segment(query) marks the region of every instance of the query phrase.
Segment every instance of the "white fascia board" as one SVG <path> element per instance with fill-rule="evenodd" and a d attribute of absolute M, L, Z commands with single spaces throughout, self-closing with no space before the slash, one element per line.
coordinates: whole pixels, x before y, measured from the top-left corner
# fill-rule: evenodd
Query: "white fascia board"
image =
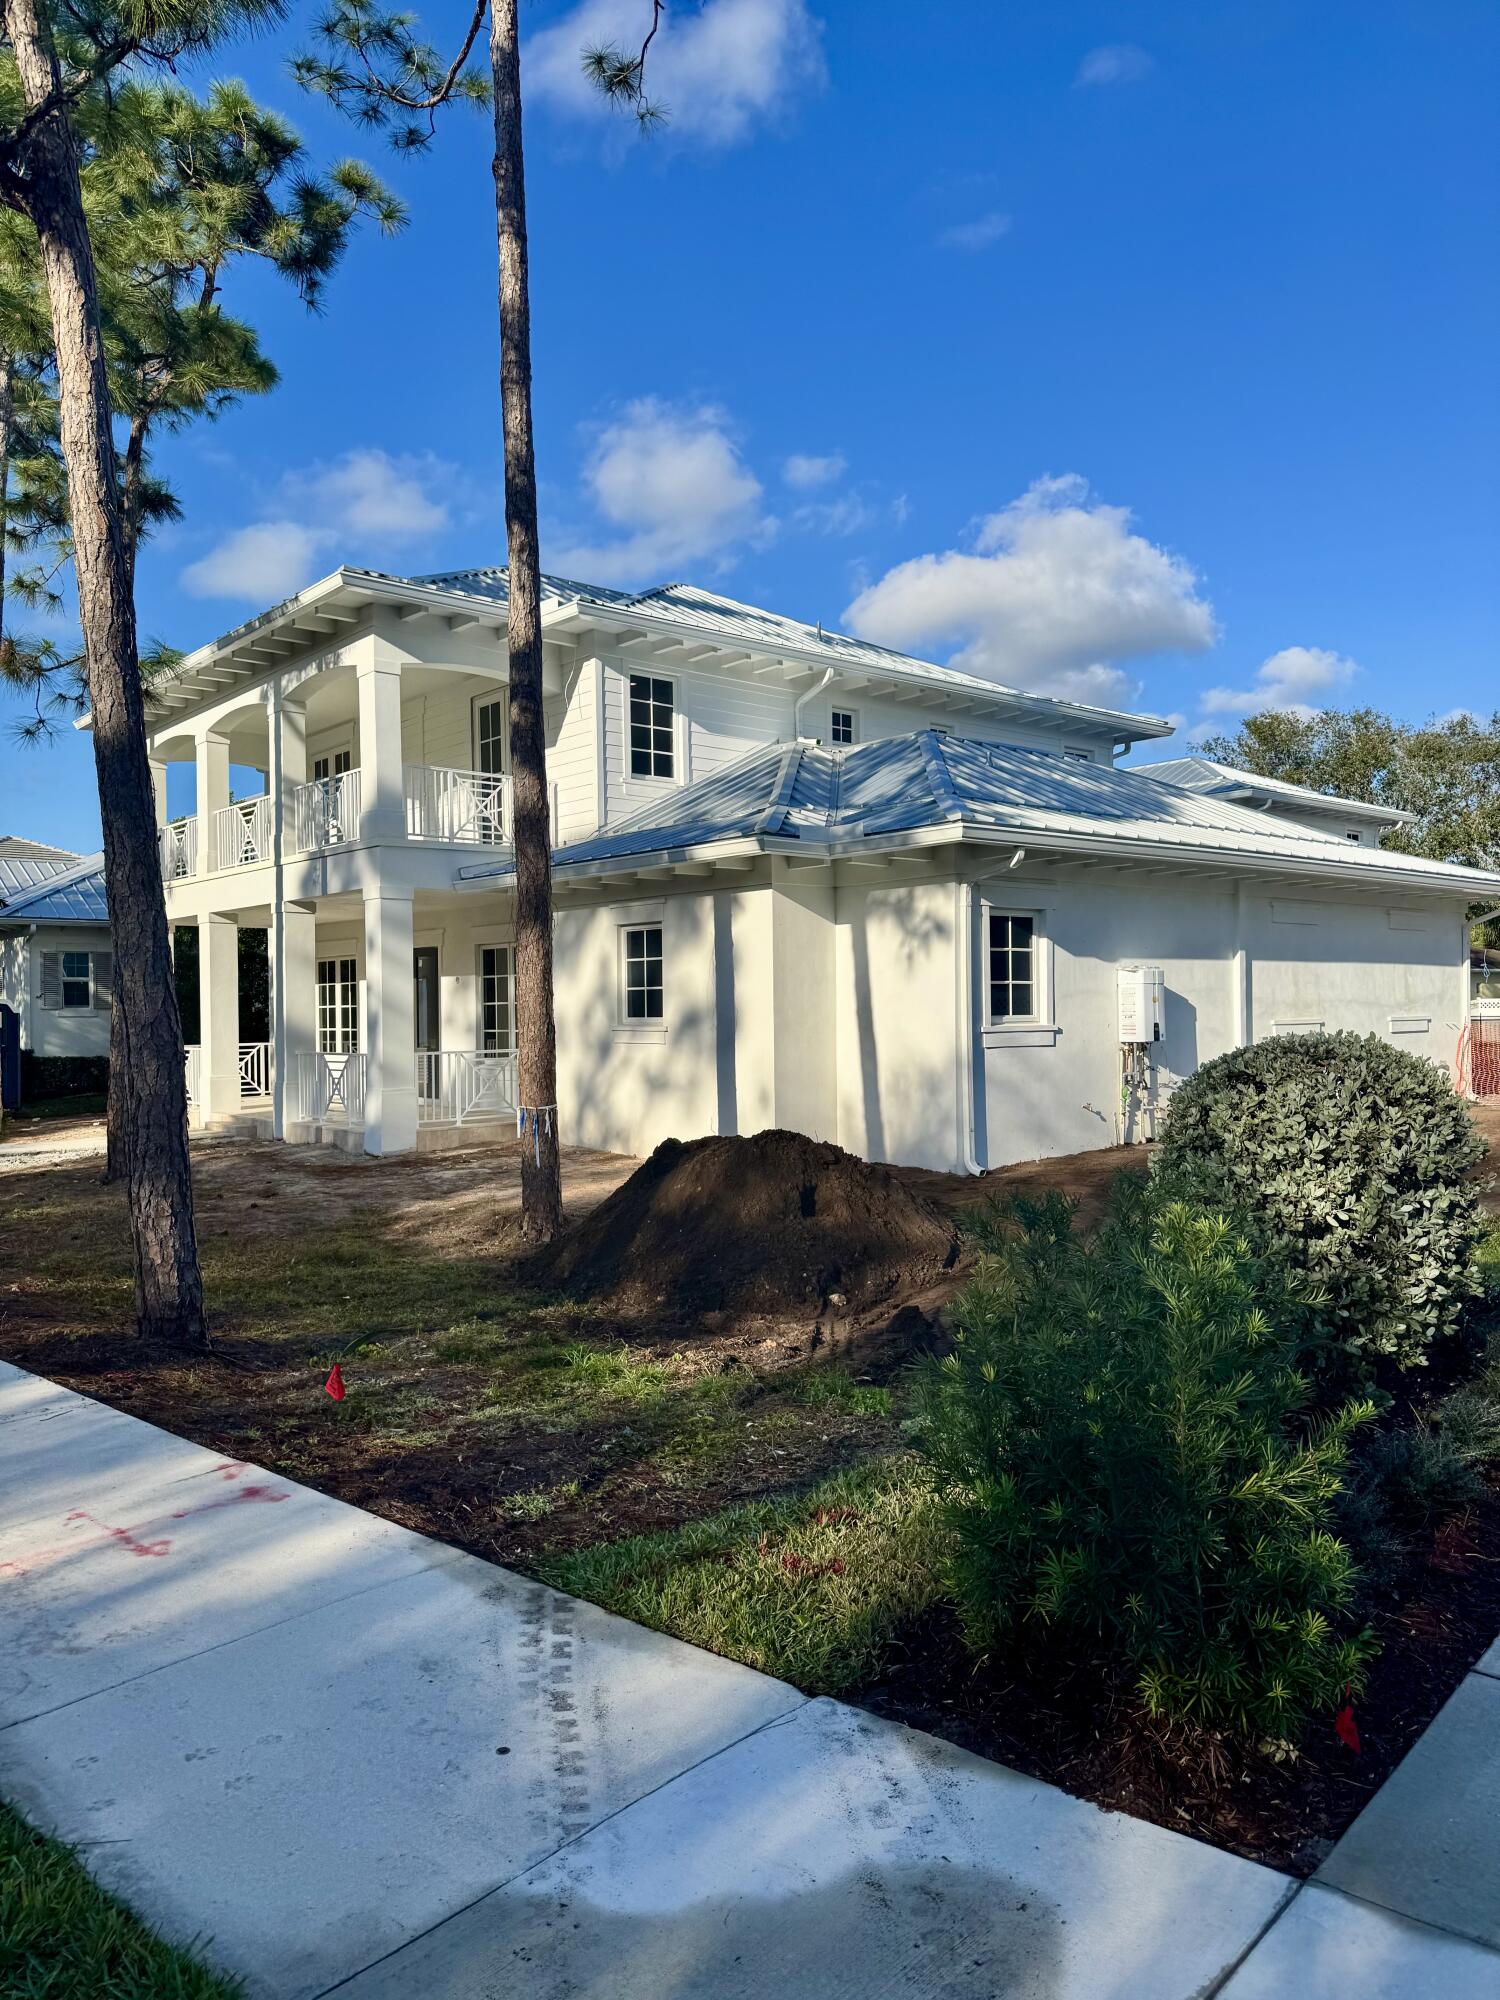
<path fill-rule="evenodd" d="M 964 823 L 963 840 L 986 845 L 1019 845 L 1105 857 L 1127 867 L 1136 859 L 1152 859 L 1248 874 L 1297 877 L 1349 886 L 1367 885 L 1470 899 L 1500 890 L 1500 877 L 1448 864 L 1432 864 L 1421 870 L 1239 848 L 1230 844 L 1186 845 L 1169 841 L 1098 836 L 1024 826 L 1000 828 Z"/>

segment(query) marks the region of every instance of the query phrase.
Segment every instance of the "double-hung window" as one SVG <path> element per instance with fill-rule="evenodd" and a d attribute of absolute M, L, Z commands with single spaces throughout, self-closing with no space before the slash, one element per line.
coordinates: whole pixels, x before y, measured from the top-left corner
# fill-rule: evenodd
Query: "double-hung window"
<path fill-rule="evenodd" d="M 359 1045 L 357 960 L 352 957 L 319 959 L 317 967 L 317 1010 L 319 1049 L 326 1054 L 343 1054 L 356 1051 Z"/>
<path fill-rule="evenodd" d="M 629 679 L 629 767 L 631 776 L 637 778 L 673 779 L 675 773 L 674 752 L 674 689 L 671 680 L 646 674 L 630 674 Z"/>
<path fill-rule="evenodd" d="M 988 1020 L 998 1026 L 1036 1022 L 1039 1018 L 1039 983 L 1038 944 L 1035 915 L 992 910 L 987 913 L 987 970 Z"/>
<path fill-rule="evenodd" d="M 660 1022 L 664 1015 L 663 935 L 661 925 L 626 926 L 622 932 L 622 1016 L 627 1025 Z"/>
<path fill-rule="evenodd" d="M 60 1004 L 63 1009 L 89 1009 L 92 1004 L 92 989 L 90 955 L 87 951 L 64 951 L 61 955 L 61 971 Z"/>

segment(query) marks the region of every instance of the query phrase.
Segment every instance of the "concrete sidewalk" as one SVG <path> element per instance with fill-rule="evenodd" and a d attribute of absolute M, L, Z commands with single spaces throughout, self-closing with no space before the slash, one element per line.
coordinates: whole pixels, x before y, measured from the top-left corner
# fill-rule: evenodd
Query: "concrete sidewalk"
<path fill-rule="evenodd" d="M 1331 1886 L 1309 1887 L 1138 1820 L 1111 1814 L 926 1737 L 699 1652 L 0 1364 L 0 1792 L 37 1824 L 79 1845 L 90 1870 L 171 1939 L 210 1938 L 210 1955 L 273 2000 L 305 2000 L 337 1990 L 355 2000 L 687 2000 L 854 2000 L 854 1995 L 1029 2000 L 1264 2000 L 1295 1983 L 1303 2000 L 1426 1994 L 1493 2000 L 1500 1960 L 1482 1946 L 1376 1910 Z"/>

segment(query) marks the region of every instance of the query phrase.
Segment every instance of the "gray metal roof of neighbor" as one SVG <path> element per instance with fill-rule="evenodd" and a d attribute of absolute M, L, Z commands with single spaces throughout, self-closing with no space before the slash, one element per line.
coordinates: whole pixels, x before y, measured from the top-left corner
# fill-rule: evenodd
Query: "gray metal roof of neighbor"
<path fill-rule="evenodd" d="M 1252 796 L 1326 812 L 1332 816 L 1351 817 L 1391 825 L 1415 823 L 1417 815 L 1402 809 L 1346 798 L 1242 770 L 1202 756 L 1194 756 L 1136 765 L 1131 767 L 1160 781 L 1229 799 Z"/>
<path fill-rule="evenodd" d="M 0 901 L 0 927 L 41 923 L 70 923 L 104 924 L 108 922 L 102 850 Z"/>
<path fill-rule="evenodd" d="M 737 842 L 788 852 L 796 845 L 829 858 L 858 851 L 861 842 L 950 829 L 959 837 L 1029 836 L 1045 846 L 1087 845 L 1172 851 L 1187 861 L 1270 865 L 1352 881 L 1363 877 L 1472 897 L 1500 893 L 1500 876 L 1326 840 L 1317 834 L 1207 795 L 1166 785 L 1140 771 L 1074 761 L 1051 752 L 969 739 L 929 729 L 840 749 L 805 741 L 764 745 L 718 773 L 692 784 L 601 833 L 556 850 L 557 868 L 599 871 L 604 866 Z M 460 882 L 501 880 L 514 872 L 511 860 L 499 857 L 458 869 Z"/>
<path fill-rule="evenodd" d="M 81 857 L 76 853 L 14 835 L 0 835 L 0 904 L 40 882 L 66 872 L 77 865 Z"/>

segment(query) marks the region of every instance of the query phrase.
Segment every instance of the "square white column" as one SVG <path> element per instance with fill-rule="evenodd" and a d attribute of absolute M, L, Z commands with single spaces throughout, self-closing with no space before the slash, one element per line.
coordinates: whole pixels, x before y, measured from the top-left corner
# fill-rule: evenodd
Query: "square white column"
<path fill-rule="evenodd" d="M 201 916 L 198 926 L 200 999 L 199 1122 L 230 1116 L 240 1109 L 238 934 L 237 918 L 233 914 Z"/>
<path fill-rule="evenodd" d="M 277 1138 L 287 1138 L 287 1127 L 299 1122 L 298 1074 L 304 1065 L 301 1059 L 317 1049 L 316 916 L 312 907 L 277 898 L 271 926 L 272 996 L 273 1133 Z"/>
<path fill-rule="evenodd" d="M 209 731 L 196 739 L 196 814 L 198 822 L 199 872 L 207 872 L 217 865 L 214 842 L 214 815 L 230 804 L 228 739 Z"/>
<path fill-rule="evenodd" d="M 272 712 L 272 786 L 280 816 L 283 857 L 299 852 L 296 836 L 296 792 L 308 779 L 306 710 L 300 703 L 279 697 Z"/>
<path fill-rule="evenodd" d="M 365 841 L 403 841 L 406 835 L 401 716 L 401 678 L 399 664 L 382 652 L 359 662 L 356 670 L 359 726 L 361 839 Z"/>
<path fill-rule="evenodd" d="M 371 1154 L 391 1154 L 415 1149 L 418 1101 L 415 1076 L 414 1033 L 413 899 L 374 891 L 364 896 L 366 1063 L 364 1150 Z"/>

